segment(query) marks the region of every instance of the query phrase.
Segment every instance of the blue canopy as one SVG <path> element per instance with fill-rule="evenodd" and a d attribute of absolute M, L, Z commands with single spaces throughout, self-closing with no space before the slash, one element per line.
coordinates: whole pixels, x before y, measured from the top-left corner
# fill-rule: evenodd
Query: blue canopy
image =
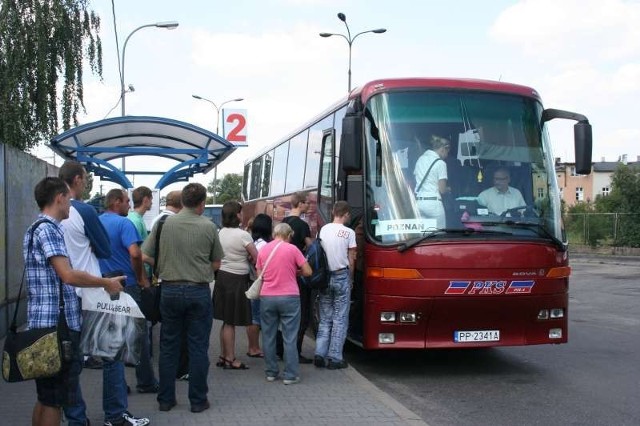
<path fill-rule="evenodd" d="M 179 163 L 168 170 L 148 171 L 126 171 L 131 174 L 162 175 L 155 187 L 159 190 L 172 183 L 186 181 L 196 173 L 206 173 L 214 168 L 233 152 L 236 147 L 221 136 L 191 124 L 167 118 L 142 116 L 124 116 L 88 123 L 67 131 L 53 138 L 49 144 L 50 148 L 63 158 L 78 161 L 84 164 L 86 169 L 104 180 L 117 183 L 126 188 L 134 187 L 123 171 L 108 161 L 131 156 L 156 156 L 174 160 Z"/>

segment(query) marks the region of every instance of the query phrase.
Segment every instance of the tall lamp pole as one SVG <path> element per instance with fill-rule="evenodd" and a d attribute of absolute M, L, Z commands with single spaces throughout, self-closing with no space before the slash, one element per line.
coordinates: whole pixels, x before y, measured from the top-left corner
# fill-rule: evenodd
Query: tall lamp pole
<path fill-rule="evenodd" d="M 125 97 L 127 92 L 125 88 L 125 55 L 127 43 L 133 34 L 142 29 L 145 28 L 153 27 L 169 29 L 174 29 L 179 26 L 179 23 L 175 21 L 168 21 L 166 22 L 159 22 L 151 24 L 146 24 L 138 27 L 129 33 L 123 45 L 121 56 L 120 82 L 121 84 L 121 94 L 120 98 L 121 104 L 121 116 L 125 116 Z M 125 172 L 125 158 L 123 155 L 122 160 L 122 164 L 121 168 L 123 173 Z M 133 91 L 133 86 L 130 85 L 130 91 Z"/>
<path fill-rule="evenodd" d="M 218 105 L 209 99 L 193 94 L 192 97 L 198 100 L 201 100 L 210 103 L 216 111 L 216 134 L 219 134 L 220 113 L 224 105 L 231 102 L 239 102 L 244 100 L 244 98 L 240 98 L 230 99 L 223 102 Z M 214 169 L 213 194 L 213 203 L 215 204 L 216 200 L 217 182 L 217 163 Z"/>
<path fill-rule="evenodd" d="M 124 42 L 122 51 L 121 60 L 121 71 L 120 75 L 121 79 L 121 115 L 125 117 L 125 97 L 126 93 L 125 86 L 125 57 L 126 47 L 129 40 L 133 34 L 140 30 L 144 28 L 154 27 L 168 29 L 174 29 L 179 26 L 179 23 L 175 21 L 169 21 L 165 22 L 159 22 L 151 24 L 147 24 L 140 26 L 132 31 L 127 37 Z"/>
<path fill-rule="evenodd" d="M 318 34 L 322 37 L 340 36 L 346 40 L 348 44 L 349 52 L 348 82 L 348 91 L 351 92 L 351 71 L 352 45 L 356 38 L 362 34 L 371 33 L 380 34 L 388 31 L 384 28 L 373 29 L 360 32 L 351 37 L 350 29 L 346 21 L 346 15 L 343 13 L 338 13 L 337 16 L 346 26 L 347 34 L 346 36 L 340 33 L 327 33 L 325 32 Z"/>

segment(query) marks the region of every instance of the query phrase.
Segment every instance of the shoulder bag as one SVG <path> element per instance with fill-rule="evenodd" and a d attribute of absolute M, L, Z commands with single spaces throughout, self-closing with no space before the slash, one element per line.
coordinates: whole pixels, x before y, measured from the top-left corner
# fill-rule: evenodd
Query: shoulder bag
<path fill-rule="evenodd" d="M 154 324 L 161 321 L 160 305 L 161 297 L 161 284 L 157 279 L 158 274 L 157 272 L 159 260 L 160 244 L 160 238 L 163 227 L 169 215 L 165 213 L 158 221 L 155 237 L 154 260 L 154 265 L 152 270 L 155 283 L 152 283 L 149 287 L 141 289 L 141 299 L 140 308 L 146 319 Z"/>
<path fill-rule="evenodd" d="M 253 283 L 250 287 L 245 293 L 246 297 L 251 300 L 259 299 L 262 285 L 263 277 L 265 271 L 270 261 L 277 250 L 282 243 L 283 242 L 279 242 L 274 248 L 268 257 L 260 274 Z"/>
<path fill-rule="evenodd" d="M 58 324 L 52 327 L 32 329 L 18 332 L 16 322 L 26 269 L 26 261 L 25 263 L 19 291 L 13 318 L 5 340 L 2 356 L 2 376 L 8 382 L 15 382 L 52 377 L 59 374 L 64 364 L 72 359 L 73 353 L 72 343 L 69 339 L 68 327 L 64 311 L 64 301 L 61 281 L 59 287 L 59 303 Z M 31 228 L 27 256 L 32 253 L 33 239 L 33 233 L 42 222 L 52 222 L 45 219 L 36 222 Z"/>
<path fill-rule="evenodd" d="M 429 174 L 434 165 L 439 161 L 444 161 L 440 158 L 436 158 L 431 164 L 421 181 L 415 190 L 415 193 L 418 194 L 418 193 Z"/>

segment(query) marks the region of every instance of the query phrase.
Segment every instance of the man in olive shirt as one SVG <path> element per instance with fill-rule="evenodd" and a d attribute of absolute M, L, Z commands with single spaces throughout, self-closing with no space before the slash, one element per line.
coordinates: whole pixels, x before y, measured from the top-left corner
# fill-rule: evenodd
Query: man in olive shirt
<path fill-rule="evenodd" d="M 209 408 L 207 380 L 210 362 L 208 356 L 209 340 L 212 324 L 212 305 L 210 297 L 209 282 L 213 280 L 214 271 L 218 269 L 223 255 L 223 251 L 219 241 L 217 229 L 211 221 L 201 216 L 205 208 L 206 188 L 199 183 L 192 183 L 185 186 L 182 191 L 182 199 L 183 209 L 177 214 L 167 218 L 160 233 L 157 271 L 158 277 L 162 282 L 162 295 L 160 308 L 162 316 L 160 344 L 159 371 L 160 388 L 157 399 L 160 411 L 170 411 L 176 404 L 175 380 L 183 330 L 187 333 L 189 361 L 189 398 L 192 412 L 197 413 Z M 159 224 L 156 224 L 142 246 L 146 262 L 152 263 L 155 250 L 156 234 Z"/>

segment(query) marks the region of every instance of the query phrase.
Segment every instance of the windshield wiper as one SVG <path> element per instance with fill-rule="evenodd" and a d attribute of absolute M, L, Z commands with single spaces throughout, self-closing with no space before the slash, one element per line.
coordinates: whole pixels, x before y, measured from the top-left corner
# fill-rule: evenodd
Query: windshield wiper
<path fill-rule="evenodd" d="M 467 236 L 480 233 L 484 235 L 489 234 L 513 235 L 511 233 L 503 231 L 481 230 L 483 229 L 478 230 L 470 228 L 446 228 L 430 232 L 431 231 L 426 231 L 422 236 L 398 246 L 398 251 L 403 252 L 416 245 L 428 239 L 449 234 L 455 234 Z"/>
<path fill-rule="evenodd" d="M 562 251 L 567 251 L 567 245 L 566 245 L 542 225 L 538 223 L 515 221 L 510 220 L 503 223 L 506 225 L 521 228 L 533 230 L 540 236 L 545 237 L 549 239 Z"/>

